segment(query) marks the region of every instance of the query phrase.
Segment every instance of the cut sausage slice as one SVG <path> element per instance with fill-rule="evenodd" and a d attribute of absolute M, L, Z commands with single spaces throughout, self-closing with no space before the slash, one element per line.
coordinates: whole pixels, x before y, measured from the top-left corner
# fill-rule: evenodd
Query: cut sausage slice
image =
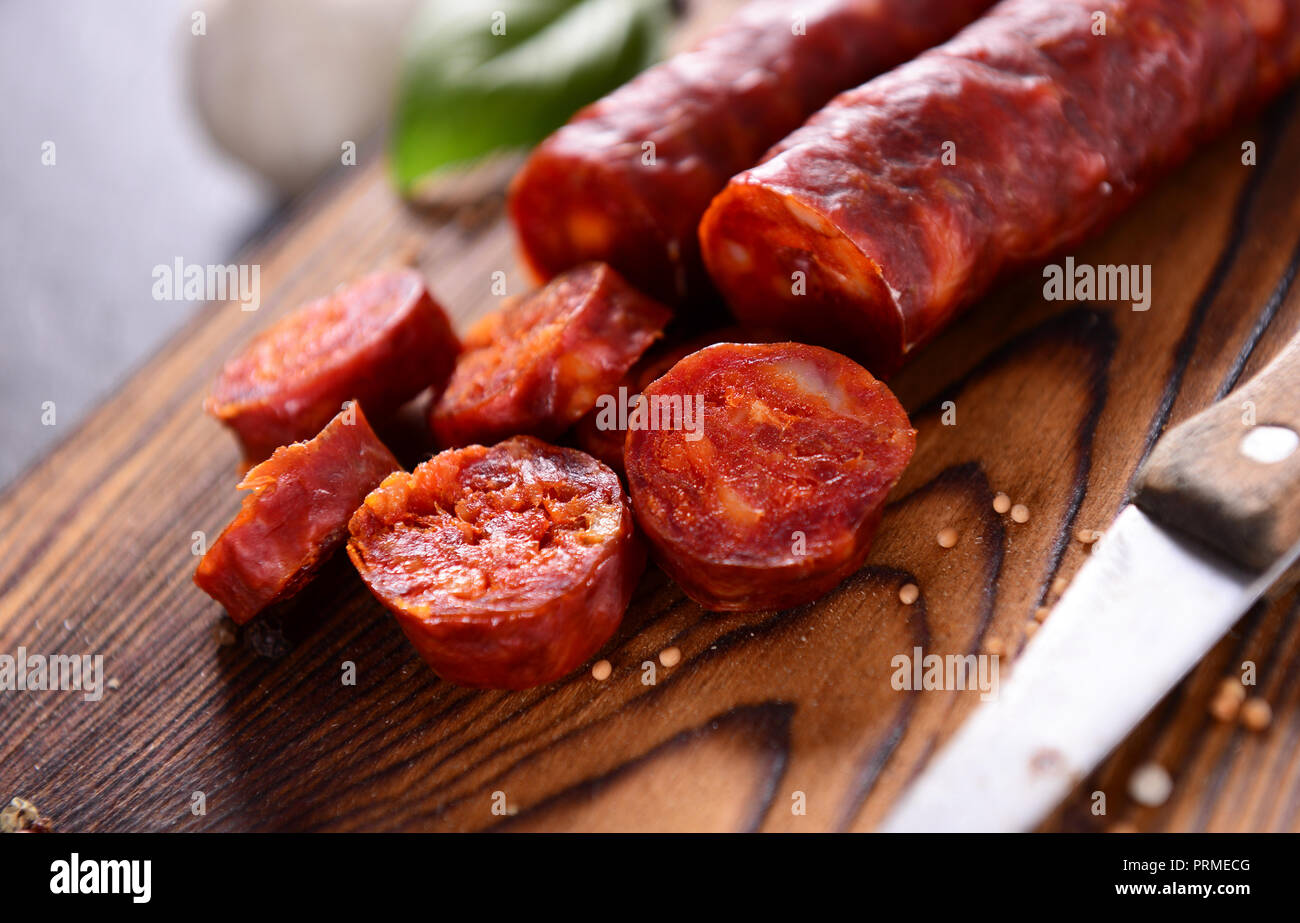
<path fill-rule="evenodd" d="M 441 446 L 450 447 L 477 443 L 490 444 L 513 435 L 526 434 L 554 440 L 594 406 L 600 394 L 609 392 L 658 337 L 670 318 L 669 309 L 634 290 L 607 265 L 589 264 L 565 273 L 537 292 L 503 309 L 499 315 L 476 326 L 475 341 L 489 344 L 463 353 L 431 416 L 431 426 Z"/>
<path fill-rule="evenodd" d="M 877 375 L 887 376 L 1009 270 L 1047 258 L 1096 232 L 1163 174 L 1238 116 L 1267 100 L 1300 73 L 1300 0 L 1006 0 L 948 42 L 832 101 L 752 168 L 734 177 L 710 206 L 699 229 L 705 263 L 734 313 L 745 323 L 777 327 L 793 338 L 830 345 L 866 362 Z"/>
<path fill-rule="evenodd" d="M 367 497 L 350 522 L 349 555 L 372 592 L 395 615 L 401 628 L 428 664 L 444 679 L 467 686 L 518 689 L 554 681 L 583 664 L 611 637 L 620 622 L 644 565 L 644 549 L 636 538 L 627 499 L 615 474 L 590 456 L 524 436 L 487 448 L 479 445 L 440 453 L 410 473 L 395 473 Z"/>
<path fill-rule="evenodd" d="M 200 588 L 224 606 L 235 623 L 244 624 L 268 605 L 291 597 L 304 587 L 320 564 L 346 541 L 348 520 L 369 492 L 400 465 L 374 433 L 358 404 L 344 409 L 312 440 L 277 448 L 270 458 L 249 470 L 238 487 L 253 492 L 243 498 L 241 509 L 201 559 L 193 579 Z"/>
<path fill-rule="evenodd" d="M 846 357 L 819 347 L 791 343 L 714 345 L 688 356 L 644 390 L 652 428 L 629 427 L 625 456 L 633 509 L 664 570 L 705 609 L 742 611 L 791 607 L 819 598 L 859 567 L 867 556 L 888 492 L 899 479 L 913 451 L 916 436 L 903 409 L 887 387 Z M 682 426 L 671 425 L 677 407 L 696 410 L 681 414 Z"/>
<path fill-rule="evenodd" d="M 543 279 L 588 260 L 607 261 L 643 290 L 672 303 L 709 293 L 700 260 L 696 232 L 702 213 L 732 175 L 755 164 L 766 149 L 794 129 L 836 93 L 855 86 L 947 38 L 989 6 L 993 0 L 760 0 L 746 5 L 693 49 L 672 57 L 582 111 L 538 147 L 511 185 L 509 208 L 526 259 Z"/>
<path fill-rule="evenodd" d="M 450 373 L 460 347 L 442 308 L 432 299 L 419 273 L 410 269 L 374 273 L 304 306 L 263 332 L 222 368 L 205 408 L 237 433 L 248 461 L 262 460 L 276 447 L 313 436 L 350 400 L 362 402 L 377 421 L 387 416 L 428 387 L 441 387 Z"/>

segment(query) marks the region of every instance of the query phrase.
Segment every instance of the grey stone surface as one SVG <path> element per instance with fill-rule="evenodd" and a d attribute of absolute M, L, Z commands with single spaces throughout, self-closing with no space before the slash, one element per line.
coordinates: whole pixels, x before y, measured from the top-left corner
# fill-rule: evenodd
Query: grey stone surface
<path fill-rule="evenodd" d="M 197 308 L 194 304 L 152 300 L 152 267 L 182 258 L 187 264 L 224 263 L 275 206 L 270 191 L 215 149 L 190 109 L 186 79 L 186 42 L 202 40 L 189 35 L 189 15 L 196 5 L 172 0 L 6 0 L 0 4 L 0 115 L 0 395 L 0 487 L 43 454 Z M 42 425 L 42 405 L 54 401 L 57 425 Z M 42 144 L 55 143 L 55 166 L 42 165 Z"/>

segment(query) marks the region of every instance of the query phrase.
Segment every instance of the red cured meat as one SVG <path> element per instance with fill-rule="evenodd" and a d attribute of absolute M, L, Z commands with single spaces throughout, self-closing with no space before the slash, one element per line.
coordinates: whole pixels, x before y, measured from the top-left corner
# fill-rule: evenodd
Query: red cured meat
<path fill-rule="evenodd" d="M 756 163 L 762 154 L 839 91 L 853 87 L 953 34 L 991 4 L 991 0 L 820 0 L 798 3 L 763 0 L 749 4 L 692 50 L 676 55 L 586 108 L 539 146 L 511 186 L 509 209 L 527 260 L 542 279 L 589 260 L 607 261 L 641 289 L 671 303 L 709 290 L 698 255 L 696 231 L 702 213 L 732 175 Z M 654 144 L 654 164 L 646 163 L 646 143 Z"/>
<path fill-rule="evenodd" d="M 733 178 L 706 213 L 700 231 L 705 262 L 734 313 L 745 323 L 778 327 L 795 338 L 836 345 L 887 376 L 1009 269 L 1046 258 L 1094 233 L 1161 175 L 1236 117 L 1272 96 L 1300 71 L 1300 0 L 1006 0 L 947 43 L 831 102 L 775 148 L 763 163 Z M 1095 34 L 1098 14 L 1105 14 L 1105 35 Z M 947 143 L 956 163 L 942 162 Z M 795 291 L 800 272 L 806 292 Z"/>
<path fill-rule="evenodd" d="M 444 679 L 468 686 L 520 689 L 556 680 L 583 664 L 612 636 L 622 617 L 644 564 L 644 550 L 634 534 L 632 515 L 618 478 L 605 466 L 577 450 L 554 447 L 531 437 L 518 437 L 489 448 L 477 446 L 443 452 L 410 472 L 394 474 L 372 493 L 351 520 L 348 553 L 371 591 L 396 617 L 401 628 L 428 664 Z"/>
<path fill-rule="evenodd" d="M 303 306 L 259 335 L 223 368 L 204 407 L 236 433 L 250 462 L 261 460 L 277 447 L 314 436 L 349 399 L 362 402 L 378 422 L 431 386 L 438 388 L 447 380 L 460 347 L 444 312 L 429 294 L 419 273 L 410 269 L 374 273 Z"/>
<path fill-rule="evenodd" d="M 348 520 L 369 492 L 400 465 L 372 430 L 359 404 L 341 411 L 313 440 L 277 448 L 270 458 L 249 470 L 238 487 L 253 492 L 244 497 L 240 511 L 203 556 L 194 576 L 195 584 L 224 606 L 235 623 L 244 624 L 269 604 L 292 597 L 309 581 L 317 567 L 346 541 Z"/>
<path fill-rule="evenodd" d="M 442 395 L 431 412 L 431 426 L 441 446 L 450 447 L 475 443 L 490 444 L 520 433 L 554 440 L 593 407 L 601 394 L 609 392 L 660 335 L 670 316 L 668 309 L 631 288 L 616 272 L 603 264 L 588 264 L 559 276 L 548 285 L 476 325 L 471 341 L 482 346 L 463 352 Z"/>
<path fill-rule="evenodd" d="M 630 430 L 626 447 L 627 478 L 637 521 L 654 548 L 656 560 L 687 594 L 707 609 L 740 611 L 794 607 L 822 596 L 863 564 L 879 523 L 886 496 L 900 477 L 914 449 L 915 434 L 904 411 L 887 387 L 851 360 L 823 348 L 793 343 L 715 345 L 690 355 L 645 389 L 644 397 L 703 399 L 703 417 L 680 429 L 659 428 Z"/>

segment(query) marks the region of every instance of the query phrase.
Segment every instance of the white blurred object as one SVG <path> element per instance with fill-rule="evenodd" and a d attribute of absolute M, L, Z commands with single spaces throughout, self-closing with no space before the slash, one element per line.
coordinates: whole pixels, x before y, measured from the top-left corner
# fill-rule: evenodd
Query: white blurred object
<path fill-rule="evenodd" d="M 398 72 L 403 34 L 419 0 L 210 0 L 205 4 L 206 34 L 192 37 L 191 83 L 200 117 L 216 141 L 226 150 L 273 183 L 284 195 L 299 192 L 326 168 L 341 162 L 345 141 L 360 145 L 389 113 Z"/>

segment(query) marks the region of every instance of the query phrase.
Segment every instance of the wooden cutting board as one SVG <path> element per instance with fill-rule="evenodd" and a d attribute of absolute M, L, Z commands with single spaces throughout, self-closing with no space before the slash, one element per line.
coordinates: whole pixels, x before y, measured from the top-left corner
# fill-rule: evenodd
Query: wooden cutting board
<path fill-rule="evenodd" d="M 618 636 L 602 652 L 614 674 L 598 683 L 586 669 L 555 685 L 519 693 L 469 691 L 438 682 L 340 556 L 300 598 L 223 645 L 229 622 L 191 583 L 193 533 L 215 534 L 237 510 L 235 443 L 199 406 L 220 363 L 255 332 L 302 301 L 384 263 L 415 260 L 461 326 L 493 306 L 492 272 L 505 271 L 511 293 L 525 290 L 498 198 L 453 212 L 414 211 L 397 202 L 378 162 L 345 171 L 238 259 L 262 266 L 263 308 L 246 314 L 235 304 L 210 304 L 52 453 L 0 496 L 0 653 L 102 653 L 110 687 L 98 703 L 71 692 L 0 692 L 0 797 L 28 797 L 62 830 L 868 830 L 974 704 L 978 692 L 895 691 L 890 659 L 915 647 L 943 655 L 1003 648 L 1006 672 L 1040 609 L 1087 557 L 1077 529 L 1105 529 L 1119 509 L 1137 466 L 1164 428 L 1196 412 L 1258 369 L 1300 324 L 1300 98 L 1294 93 L 1255 122 L 1238 127 L 1157 190 L 1101 239 L 1074 254 L 1083 263 L 1153 264 L 1154 302 L 1146 313 L 1122 305 L 1046 303 L 1035 271 L 981 303 L 892 382 L 921 432 L 915 460 L 895 494 L 868 566 L 821 602 L 795 611 L 723 616 L 704 613 L 653 568 L 644 579 Z M 1295 594 L 1249 614 L 1048 824 L 1049 829 L 1300 830 L 1300 602 Z M 1206 709 L 1215 685 L 1252 660 L 1275 721 L 1262 735 L 1213 720 Z M 1125 791 L 1133 767 L 1152 760 L 1170 770 L 1175 792 L 1163 807 L 1135 807 Z M 992 509 L 999 490 L 1031 512 L 1023 525 Z M 672 669 L 658 665 L 657 654 L 672 645 L 684 656 Z M 915 605 L 901 604 L 898 589 L 911 581 L 922 591 Z M 961 538 L 944 551 L 934 536 L 951 525 Z M 1107 815 L 1090 813 L 1092 791 L 1107 793 Z M 1242 165 L 1243 142 L 1256 142 L 1259 165 Z M 345 663 L 355 664 L 356 685 L 343 684 Z"/>

